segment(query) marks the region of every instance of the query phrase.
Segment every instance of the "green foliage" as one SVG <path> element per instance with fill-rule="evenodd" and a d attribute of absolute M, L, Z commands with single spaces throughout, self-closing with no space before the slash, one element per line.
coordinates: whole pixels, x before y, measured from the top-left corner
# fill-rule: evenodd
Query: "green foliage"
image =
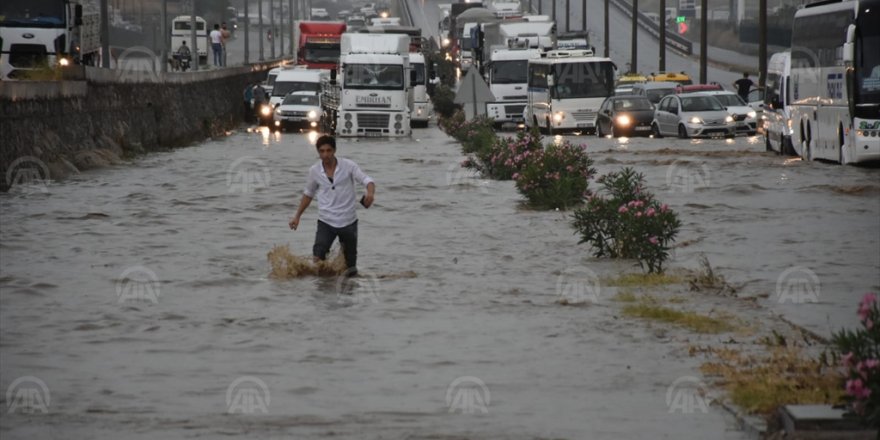
<path fill-rule="evenodd" d="M 573 145 L 569 141 L 565 141 L 560 144 L 551 144 L 544 150 L 537 150 L 528 156 L 519 173 L 513 175 L 517 189 L 526 199 L 528 206 L 539 209 L 566 209 L 583 203 L 584 199 L 588 194 L 588 182 L 595 174 L 595 170 L 592 166 L 594 162 L 586 155 L 586 145 Z"/>
<path fill-rule="evenodd" d="M 572 225 L 581 236 L 580 243 L 590 243 L 596 257 L 624 258 L 637 259 L 641 267 L 651 273 L 663 271 L 663 264 L 669 255 L 670 244 L 678 232 L 680 225 L 677 215 L 664 204 L 660 204 L 651 193 L 644 189 L 644 176 L 630 168 L 625 168 L 620 171 L 607 174 L 597 180 L 603 187 L 603 194 L 591 195 L 587 201 L 587 206 L 574 212 Z"/>
<path fill-rule="evenodd" d="M 508 180 L 513 179 L 514 174 L 518 173 L 526 163 L 532 159 L 534 155 L 543 150 L 542 137 L 536 132 L 524 132 L 517 133 L 516 138 L 508 137 L 496 138 L 490 148 L 473 151 L 473 155 L 469 156 L 463 165 L 467 168 L 476 170 L 483 176 L 498 180 Z"/>
<path fill-rule="evenodd" d="M 441 84 L 436 86 L 432 100 L 435 112 L 440 116 L 441 120 L 444 118 L 452 118 L 461 108 L 459 105 L 454 103 L 455 94 L 452 89 L 447 86 Z"/>
<path fill-rule="evenodd" d="M 847 378 L 845 388 L 847 399 L 851 404 L 853 411 L 871 426 L 875 428 L 880 427 L 880 306 L 876 294 L 868 293 L 863 298 L 859 306 L 858 313 L 860 320 L 861 328 L 854 330 L 843 330 L 833 335 L 833 342 L 837 350 L 837 355 L 846 371 Z"/>

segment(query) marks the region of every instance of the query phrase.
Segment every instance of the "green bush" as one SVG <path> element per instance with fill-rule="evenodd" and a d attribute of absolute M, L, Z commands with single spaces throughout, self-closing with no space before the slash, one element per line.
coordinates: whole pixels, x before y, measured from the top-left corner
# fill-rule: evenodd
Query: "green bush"
<path fill-rule="evenodd" d="M 584 199 L 588 194 L 588 182 L 595 174 L 595 170 L 592 166 L 593 162 L 586 153 L 586 148 L 583 144 L 575 146 L 568 141 L 558 144 L 550 144 L 546 149 L 536 150 L 530 153 L 522 165 L 520 171 L 512 176 L 516 183 L 517 190 L 526 198 L 527 204 L 531 207 L 539 209 L 566 209 L 583 203 Z"/>
<path fill-rule="evenodd" d="M 536 131 L 530 132 L 524 131 L 517 134 L 516 138 L 508 137 L 496 138 L 489 148 L 475 151 L 473 155 L 468 157 L 463 166 L 478 171 L 482 176 L 498 180 L 509 180 L 513 179 L 514 174 L 519 172 L 527 161 L 531 159 L 535 153 L 543 150 L 542 137 Z"/>
<path fill-rule="evenodd" d="M 444 85 L 438 85 L 435 90 L 432 100 L 435 112 L 442 118 L 451 118 L 455 113 L 461 109 L 459 105 L 454 103 L 455 94 L 452 89 Z"/>
<path fill-rule="evenodd" d="M 676 214 L 664 204 L 660 204 L 651 193 L 644 189 L 644 176 L 630 168 L 624 168 L 623 170 L 606 174 L 596 181 L 602 185 L 604 194 L 595 194 L 590 196 L 585 207 L 575 211 L 572 225 L 581 236 L 579 243 L 590 243 L 596 257 L 624 258 L 637 259 L 641 267 L 651 273 L 663 271 L 663 264 L 669 255 L 670 244 L 678 233 L 680 222 Z"/>

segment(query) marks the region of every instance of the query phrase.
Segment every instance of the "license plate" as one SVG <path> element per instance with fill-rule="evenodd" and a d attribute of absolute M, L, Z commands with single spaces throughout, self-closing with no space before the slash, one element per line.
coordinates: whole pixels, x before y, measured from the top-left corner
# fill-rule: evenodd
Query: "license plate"
<path fill-rule="evenodd" d="M 592 127 L 595 125 L 592 123 L 577 123 L 577 127 L 580 128 L 587 128 Z"/>
<path fill-rule="evenodd" d="M 651 127 L 644 126 L 640 126 L 635 128 L 636 131 L 647 131 L 651 129 Z"/>

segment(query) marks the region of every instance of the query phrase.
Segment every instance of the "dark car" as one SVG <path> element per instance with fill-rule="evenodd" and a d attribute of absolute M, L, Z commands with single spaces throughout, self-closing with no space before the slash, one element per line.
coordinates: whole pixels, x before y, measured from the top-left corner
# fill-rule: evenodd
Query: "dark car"
<path fill-rule="evenodd" d="M 608 135 L 615 137 L 626 136 L 630 137 L 637 136 L 647 136 L 651 134 L 651 126 L 654 116 L 654 106 L 646 97 L 631 95 L 627 96 L 613 96 L 606 99 L 601 106 L 597 118 L 597 135 L 601 137 Z"/>

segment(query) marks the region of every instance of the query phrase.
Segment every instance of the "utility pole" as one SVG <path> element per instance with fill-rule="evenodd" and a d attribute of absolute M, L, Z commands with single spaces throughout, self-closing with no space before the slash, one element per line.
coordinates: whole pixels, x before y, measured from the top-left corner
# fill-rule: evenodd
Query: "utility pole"
<path fill-rule="evenodd" d="M 763 89 L 766 85 L 767 69 L 767 0 L 759 0 L 759 79 L 758 83 L 759 87 Z"/>
<path fill-rule="evenodd" d="M 565 17 L 566 15 L 565 28 L 566 32 L 570 32 L 570 20 L 571 16 L 570 9 L 570 0 L 565 0 Z"/>
<path fill-rule="evenodd" d="M 244 0 L 244 63 L 245 65 L 249 64 L 249 13 L 248 9 L 249 7 L 248 0 Z"/>
<path fill-rule="evenodd" d="M 605 44 L 604 53 L 605 58 L 610 57 L 610 48 L 609 25 L 609 0 L 605 0 L 604 5 L 604 46 Z"/>
<path fill-rule="evenodd" d="M 275 60 L 275 48 L 276 44 L 277 36 L 275 32 L 274 11 L 273 4 L 274 0 L 269 0 L 269 11 L 270 27 L 270 31 L 272 36 L 272 40 L 270 42 L 270 59 Z"/>
<path fill-rule="evenodd" d="M 551 13 L 553 21 L 557 24 L 557 29 L 558 29 L 557 8 L 557 0 L 551 0 L 552 2 L 551 9 Z"/>
<path fill-rule="evenodd" d="M 658 70 L 662 72 L 666 70 L 666 26 L 667 22 L 666 11 L 666 0 L 660 0 L 660 27 L 659 34 L 660 32 L 659 49 L 659 61 Z"/>
<path fill-rule="evenodd" d="M 543 0 L 538 0 L 538 13 L 539 15 L 543 15 Z"/>
<path fill-rule="evenodd" d="M 191 0 L 191 9 L 190 22 L 191 30 L 190 34 L 191 40 L 191 52 L 195 61 L 192 66 L 192 71 L 199 71 L 200 58 L 199 55 L 196 26 L 197 26 L 196 19 L 196 9 L 195 0 Z M 206 46 L 206 62 L 208 56 L 210 56 L 208 48 Z"/>
<path fill-rule="evenodd" d="M 294 20 L 294 0 L 289 0 L 289 15 L 290 37 L 290 42 L 289 55 L 293 57 L 294 51 L 294 41 L 295 37 Z"/>
<path fill-rule="evenodd" d="M 586 33 L 587 31 L 587 7 L 586 0 L 582 0 L 582 12 L 581 16 L 582 20 L 582 31 Z"/>
<path fill-rule="evenodd" d="M 259 39 L 258 37 L 259 45 L 259 56 L 258 60 L 263 63 L 264 59 L 264 44 L 263 23 L 263 19 L 262 6 L 263 0 L 257 0 L 258 8 L 258 31 Z"/>
<path fill-rule="evenodd" d="M 160 30 L 161 34 L 160 57 L 161 57 L 160 70 L 163 73 L 167 72 L 169 47 L 168 40 L 169 33 L 168 30 L 167 7 L 167 0 L 162 0 L 161 13 L 161 23 Z"/>
<path fill-rule="evenodd" d="M 701 21 L 700 25 L 701 29 L 700 44 L 701 49 L 700 60 L 700 83 L 705 85 L 708 81 L 707 72 L 708 46 L 707 42 L 708 18 L 708 0 L 701 0 Z"/>
<path fill-rule="evenodd" d="M 109 32 L 108 0 L 100 0 L 100 17 L 101 21 L 100 25 L 101 33 L 101 62 L 103 68 L 110 68 Z"/>
<path fill-rule="evenodd" d="M 634 73 L 638 71 L 637 56 L 637 49 L 638 27 L 638 0 L 632 0 L 632 16 L 631 55 L 631 72 Z"/>
<path fill-rule="evenodd" d="M 278 33 L 280 46 L 280 50 L 279 54 L 282 58 L 284 55 L 284 39 L 286 32 L 285 33 L 284 21 L 285 13 L 284 15 L 283 4 L 284 4 L 283 0 L 279 0 L 279 28 L 278 26 L 279 31 Z"/>

